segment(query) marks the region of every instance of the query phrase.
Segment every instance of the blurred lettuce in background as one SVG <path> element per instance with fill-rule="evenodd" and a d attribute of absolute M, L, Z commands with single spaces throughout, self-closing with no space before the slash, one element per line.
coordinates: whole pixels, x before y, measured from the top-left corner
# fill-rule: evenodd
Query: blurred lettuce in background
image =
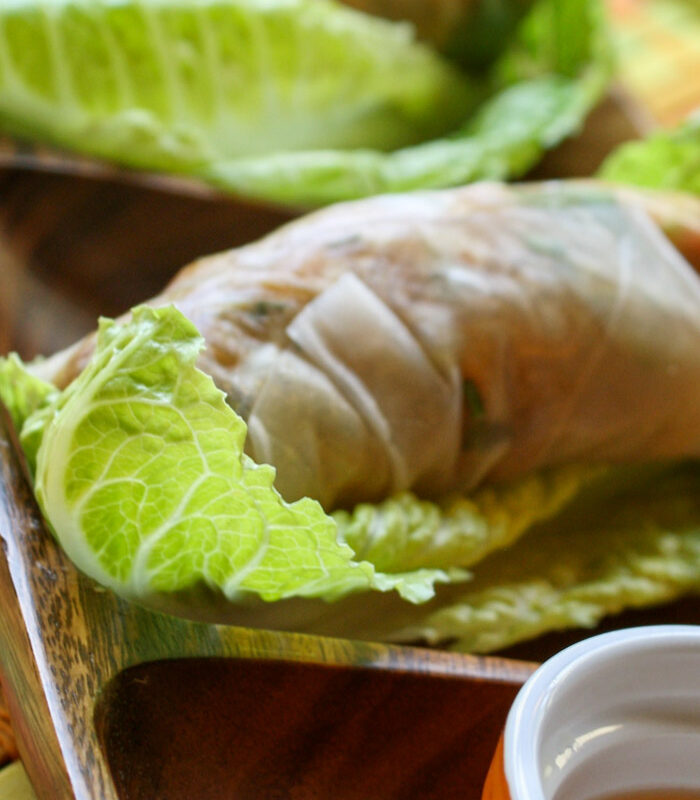
<path fill-rule="evenodd" d="M 196 176 L 239 195 L 275 202 L 310 206 L 382 192 L 448 186 L 485 178 L 498 179 L 522 175 L 548 149 L 576 130 L 604 90 L 612 71 L 603 8 L 597 0 L 538 0 L 515 27 L 504 28 L 502 51 L 488 47 L 495 59 L 485 69 L 483 53 L 472 73 L 459 66 L 469 60 L 450 38 L 450 58 L 417 39 L 410 24 L 384 20 L 327 0 L 163 0 L 9 0 L 0 11 L 0 130 L 134 167 Z"/>
<path fill-rule="evenodd" d="M 700 195 L 700 92 L 697 77 L 700 72 L 700 4 L 691 0 L 606 0 L 611 19 L 611 38 L 617 59 L 617 76 L 621 85 L 637 101 L 636 108 L 641 126 L 649 131 L 644 140 L 627 142 L 610 154 L 599 170 L 598 178 L 656 189 L 676 190 Z"/>
<path fill-rule="evenodd" d="M 645 140 L 630 142 L 620 147 L 609 156 L 600 168 L 599 176 L 607 180 L 623 183 L 629 183 L 650 188 L 678 190 L 700 195 L 700 109 L 685 122 L 674 129 L 657 131 Z"/>

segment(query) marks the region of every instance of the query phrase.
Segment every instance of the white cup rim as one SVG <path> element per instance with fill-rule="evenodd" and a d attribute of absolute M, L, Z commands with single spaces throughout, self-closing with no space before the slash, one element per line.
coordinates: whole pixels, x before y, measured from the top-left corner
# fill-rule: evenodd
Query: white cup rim
<path fill-rule="evenodd" d="M 655 625 L 617 630 L 590 637 L 566 648 L 543 663 L 523 685 L 509 712 L 504 733 L 504 770 L 512 800 L 547 800 L 542 784 L 538 759 L 539 734 L 547 714 L 548 700 L 556 688 L 561 685 L 574 670 L 586 669 L 593 659 L 628 656 L 642 644 L 644 648 L 663 647 L 671 644 L 700 646 L 700 625 Z"/>

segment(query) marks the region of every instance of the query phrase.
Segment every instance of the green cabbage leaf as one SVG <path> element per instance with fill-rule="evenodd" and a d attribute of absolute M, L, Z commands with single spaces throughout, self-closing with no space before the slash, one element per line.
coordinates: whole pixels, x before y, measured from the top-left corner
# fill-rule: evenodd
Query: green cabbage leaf
<path fill-rule="evenodd" d="M 221 592 L 229 601 L 251 595 L 271 601 L 294 595 L 331 599 L 359 589 L 396 590 L 408 600 L 421 601 L 432 595 L 434 582 L 450 578 L 444 570 L 416 570 L 406 574 L 381 574 L 368 561 L 355 561 L 350 547 L 338 539 L 336 524 L 313 499 L 286 504 L 273 487 L 274 469 L 254 463 L 242 452 L 247 426 L 227 405 L 212 380 L 193 365 L 202 343 L 195 327 L 173 308 L 155 310 L 140 306 L 124 327 L 107 320 L 101 321 L 96 352 L 88 367 L 64 392 L 51 395 L 22 425 L 22 441 L 40 442 L 35 457 L 34 488 L 38 502 L 65 551 L 84 572 L 121 595 L 146 602 L 154 594 L 185 591 L 201 584 Z M 24 383 L 30 390 L 36 380 L 27 370 Z"/>
<path fill-rule="evenodd" d="M 681 125 L 674 129 L 658 131 L 644 140 L 629 142 L 616 149 L 604 162 L 597 176 L 606 180 L 657 189 L 675 190 L 700 195 L 700 110 Z"/>
<path fill-rule="evenodd" d="M 607 41 L 599 0 L 539 0 L 499 58 L 486 73 L 469 74 L 416 39 L 410 26 L 373 17 L 325 0 L 13 0 L 0 8 L 0 130 L 129 166 L 192 176 L 243 196 L 294 205 L 314 205 L 381 192 L 453 185 L 480 178 L 498 178 L 524 173 L 545 150 L 576 130 L 606 85 L 610 72 Z"/>
<path fill-rule="evenodd" d="M 448 643 L 451 648 L 474 653 L 498 650 L 553 630 L 593 627 L 605 616 L 627 609 L 663 603 L 700 590 L 700 464 L 694 463 L 654 471 L 644 480 L 638 478 L 629 488 L 609 492 L 604 499 L 591 497 L 585 491 L 560 516 L 537 527 L 507 550 L 492 555 L 479 565 L 467 590 L 451 587 L 416 614 L 409 613 L 386 637 L 404 641 L 423 640 L 432 643 Z"/>

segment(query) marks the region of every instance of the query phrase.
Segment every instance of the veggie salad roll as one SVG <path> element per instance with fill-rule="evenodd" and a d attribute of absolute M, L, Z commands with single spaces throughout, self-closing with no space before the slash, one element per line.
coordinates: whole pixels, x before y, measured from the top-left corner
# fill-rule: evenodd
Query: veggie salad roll
<path fill-rule="evenodd" d="M 680 195 L 639 193 L 592 182 L 513 185 L 488 183 L 452 190 L 383 196 L 318 211 L 246 247 L 202 259 L 184 269 L 158 297 L 66 351 L 27 367 L 12 357 L 2 364 L 0 388 L 13 414 L 34 473 L 36 495 L 51 527 L 79 567 L 124 596 L 187 615 L 355 636 L 445 642 L 468 650 L 488 650 L 559 626 L 593 624 L 606 612 L 675 596 L 700 584 L 700 277 L 672 241 L 700 237 L 700 201 Z"/>

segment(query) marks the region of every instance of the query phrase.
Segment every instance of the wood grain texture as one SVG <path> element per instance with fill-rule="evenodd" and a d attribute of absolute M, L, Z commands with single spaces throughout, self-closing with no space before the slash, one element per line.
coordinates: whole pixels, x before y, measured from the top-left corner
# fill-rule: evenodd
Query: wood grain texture
<path fill-rule="evenodd" d="M 18 759 L 18 754 L 15 737 L 12 728 L 9 714 L 3 692 L 0 686 L 0 767 L 11 761 Z"/>
<path fill-rule="evenodd" d="M 0 484 L 3 488 L 0 497 L 0 539 L 4 557 L 0 557 L 0 648 L 2 680 L 21 756 L 31 767 L 31 773 L 37 785 L 43 786 L 47 795 L 60 799 L 71 797 L 69 780 L 64 767 L 44 687 L 44 678 L 39 671 L 39 664 L 34 657 L 37 638 L 38 609 L 31 607 L 22 609 L 18 597 L 26 592 L 26 554 L 20 550 L 18 542 L 10 533 L 20 528 L 27 546 L 38 558 L 33 564 L 41 583 L 52 580 L 52 574 L 45 571 L 41 551 L 44 538 L 42 525 L 36 510 L 32 508 L 32 495 L 21 471 L 3 419 L 3 436 L 0 440 Z"/>
<path fill-rule="evenodd" d="M 330 797 L 351 800 L 376 796 L 388 800 L 430 796 L 436 798 L 478 798 L 490 756 L 516 691 L 533 669 L 531 663 L 367 643 L 186 622 L 126 603 L 76 571 L 46 531 L 25 480 L 4 419 L 0 440 L 0 529 L 5 557 L 0 559 L 0 663 L 22 758 L 39 798 L 84 800 L 214 798 Z"/>

